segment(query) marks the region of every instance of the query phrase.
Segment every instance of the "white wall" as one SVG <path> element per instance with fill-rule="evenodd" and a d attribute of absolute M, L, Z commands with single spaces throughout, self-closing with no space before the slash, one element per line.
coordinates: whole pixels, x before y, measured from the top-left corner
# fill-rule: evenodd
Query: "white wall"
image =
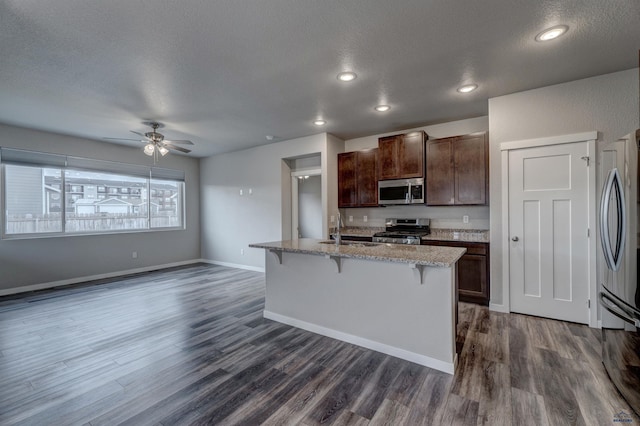
<path fill-rule="evenodd" d="M 397 217 L 402 218 L 418 217 L 432 219 L 431 226 L 435 228 L 482 229 L 489 229 L 489 206 L 431 207 L 420 205 L 413 206 L 401 206 L 345 209 L 345 226 L 367 226 L 384 227 L 385 218 Z M 485 131 L 489 130 L 489 120 L 487 116 L 403 130 L 353 139 L 345 140 L 345 152 L 378 147 L 378 138 L 386 136 L 418 130 L 423 130 L 428 134 L 430 139 L 434 139 Z M 463 223 L 463 215 L 469 215 L 469 223 Z M 353 222 L 348 222 L 349 216 L 353 217 Z M 364 216 L 367 216 L 368 222 L 364 223 Z"/>
<path fill-rule="evenodd" d="M 500 144 L 504 142 L 577 133 L 598 130 L 599 141 L 613 141 L 640 127 L 638 68 L 629 70 L 513 94 L 495 98 L 489 100 L 490 176 L 491 278 L 491 304 L 504 305 L 502 282 L 502 239 L 506 237 L 501 234 L 502 219 L 501 212 L 502 200 L 501 163 Z"/>
<path fill-rule="evenodd" d="M 186 230 L 85 236 L 72 236 L 11 240 L 0 240 L 0 291 L 14 288 L 144 268 L 192 260 L 200 258 L 199 164 L 197 159 L 170 154 L 160 160 L 160 167 L 184 170 L 186 175 L 185 193 L 186 203 Z M 148 165 L 152 165 L 150 157 L 144 155 L 141 149 L 10 126 L 0 124 L 0 146 L 106 160 Z M 132 259 L 132 251 L 138 251 L 138 259 Z"/>
<path fill-rule="evenodd" d="M 336 204 L 337 194 L 337 167 L 334 160 L 327 160 L 335 157 L 343 148 L 343 141 L 326 134 L 320 134 L 286 141 L 201 159 L 200 165 L 201 181 L 201 200 L 202 258 L 216 262 L 264 269 L 264 249 L 249 248 L 247 244 L 291 238 L 291 169 L 284 159 L 301 157 L 320 153 L 321 159 L 323 201 L 323 235 L 328 236 L 327 209 Z M 250 188 L 253 194 L 248 194 Z M 241 188 L 244 195 L 240 195 Z"/>

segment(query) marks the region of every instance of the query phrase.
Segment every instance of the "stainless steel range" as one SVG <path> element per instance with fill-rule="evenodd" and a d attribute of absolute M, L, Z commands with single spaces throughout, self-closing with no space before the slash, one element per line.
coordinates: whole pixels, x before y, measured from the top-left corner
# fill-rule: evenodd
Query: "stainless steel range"
<path fill-rule="evenodd" d="M 420 218 L 409 219 L 389 218 L 386 221 L 386 231 L 373 234 L 373 242 L 414 245 L 421 245 L 421 237 L 430 234 L 430 219 Z"/>

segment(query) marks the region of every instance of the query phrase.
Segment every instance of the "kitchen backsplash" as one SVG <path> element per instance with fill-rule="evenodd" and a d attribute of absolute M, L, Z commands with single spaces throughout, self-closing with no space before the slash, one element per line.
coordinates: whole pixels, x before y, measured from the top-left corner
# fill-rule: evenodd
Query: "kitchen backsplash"
<path fill-rule="evenodd" d="M 345 226 L 358 226 L 385 227 L 385 218 L 427 218 L 431 219 L 431 228 L 438 228 L 461 229 L 489 229 L 489 207 L 485 206 L 436 207 L 418 206 L 391 206 L 387 207 L 367 208 L 349 208 L 340 210 L 343 216 L 343 221 Z M 469 219 L 468 223 L 464 223 L 464 216 L 468 216 Z M 351 215 L 354 221 L 348 220 Z M 363 219 L 367 215 L 367 222 Z"/>

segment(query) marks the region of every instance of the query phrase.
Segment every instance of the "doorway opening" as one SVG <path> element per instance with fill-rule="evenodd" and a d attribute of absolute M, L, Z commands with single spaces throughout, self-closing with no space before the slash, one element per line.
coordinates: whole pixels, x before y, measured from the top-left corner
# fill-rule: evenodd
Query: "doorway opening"
<path fill-rule="evenodd" d="M 292 206 L 292 238 L 312 238 L 321 239 L 323 235 L 323 222 L 321 172 L 321 168 L 300 170 L 291 172 Z"/>

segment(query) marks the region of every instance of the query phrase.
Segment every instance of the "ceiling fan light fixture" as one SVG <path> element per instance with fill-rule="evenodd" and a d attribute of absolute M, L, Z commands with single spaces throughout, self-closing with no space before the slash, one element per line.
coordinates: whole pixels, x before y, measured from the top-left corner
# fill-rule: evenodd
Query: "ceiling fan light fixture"
<path fill-rule="evenodd" d="M 151 156 L 154 154 L 155 148 L 154 144 L 153 143 L 149 143 L 146 145 L 145 146 L 143 151 L 145 155 Z"/>
<path fill-rule="evenodd" d="M 160 146 L 159 149 L 159 153 L 163 156 L 165 156 L 168 152 L 169 154 L 169 149 L 163 146 Z"/>

